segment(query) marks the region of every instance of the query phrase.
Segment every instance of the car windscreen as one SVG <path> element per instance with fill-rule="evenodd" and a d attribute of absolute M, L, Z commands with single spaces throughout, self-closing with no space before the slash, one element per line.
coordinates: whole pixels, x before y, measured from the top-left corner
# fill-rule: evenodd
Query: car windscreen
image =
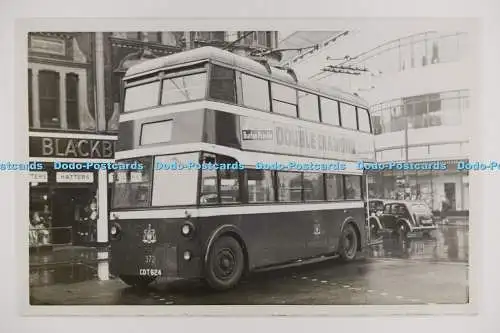
<path fill-rule="evenodd" d="M 412 207 L 413 212 L 418 215 L 424 215 L 428 216 L 432 215 L 432 213 L 428 206 L 427 206 L 423 204 L 413 204 Z"/>

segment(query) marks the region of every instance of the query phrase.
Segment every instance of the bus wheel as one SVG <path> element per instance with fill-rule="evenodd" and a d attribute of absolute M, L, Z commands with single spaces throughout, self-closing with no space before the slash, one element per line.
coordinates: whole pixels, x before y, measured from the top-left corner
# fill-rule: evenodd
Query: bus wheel
<path fill-rule="evenodd" d="M 358 245 L 359 241 L 358 236 L 355 229 L 351 223 L 348 223 L 343 229 L 341 235 L 339 250 L 339 255 L 343 261 L 350 261 L 354 260 L 357 254 Z"/>
<path fill-rule="evenodd" d="M 120 279 L 125 283 L 130 286 L 140 288 L 145 288 L 157 278 L 151 277 L 140 276 L 128 275 L 119 275 Z"/>
<path fill-rule="evenodd" d="M 229 236 L 222 236 L 216 240 L 210 249 L 206 266 L 206 280 L 210 287 L 217 290 L 224 290 L 232 288 L 239 282 L 244 270 L 245 261 L 242 248 L 237 240 Z"/>

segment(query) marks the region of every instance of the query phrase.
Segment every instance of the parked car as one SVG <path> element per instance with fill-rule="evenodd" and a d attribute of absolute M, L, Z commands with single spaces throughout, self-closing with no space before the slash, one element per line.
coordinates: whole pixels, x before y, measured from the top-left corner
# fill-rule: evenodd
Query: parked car
<path fill-rule="evenodd" d="M 424 201 L 400 201 L 392 200 L 390 201 L 385 201 L 384 204 L 383 211 L 379 214 L 370 214 L 369 221 L 371 231 L 373 235 L 378 235 L 380 231 L 389 230 L 398 234 L 406 237 L 408 233 L 415 232 L 424 232 L 428 233 L 438 228 L 431 210 Z"/>

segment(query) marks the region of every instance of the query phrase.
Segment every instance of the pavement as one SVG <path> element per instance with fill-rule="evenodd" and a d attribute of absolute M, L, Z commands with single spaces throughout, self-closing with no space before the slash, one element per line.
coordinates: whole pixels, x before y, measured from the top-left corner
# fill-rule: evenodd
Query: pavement
<path fill-rule="evenodd" d="M 442 225 L 429 238 L 418 235 L 402 242 L 390 235 L 383 235 L 380 244 L 372 246 L 366 258 L 345 265 L 335 258 L 316 263 L 250 274 L 234 289 L 222 293 L 212 291 L 197 281 L 157 281 L 146 290 L 135 290 L 113 277 L 107 281 L 99 281 L 97 277 L 97 262 L 87 261 L 66 263 L 49 265 L 31 265 L 30 270 L 30 297 L 32 305 L 183 305 L 191 304 L 202 305 L 234 305 L 238 304 L 257 305 L 335 305 L 370 304 L 374 305 L 415 304 L 463 304 L 468 302 L 468 259 L 469 255 L 468 228 L 460 225 Z"/>

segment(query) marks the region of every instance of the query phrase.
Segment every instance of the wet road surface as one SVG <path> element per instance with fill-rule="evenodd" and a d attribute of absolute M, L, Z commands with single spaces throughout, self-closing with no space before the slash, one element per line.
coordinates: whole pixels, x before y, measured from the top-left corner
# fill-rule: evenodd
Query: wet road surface
<path fill-rule="evenodd" d="M 236 288 L 226 292 L 213 292 L 199 282 L 185 281 L 158 281 L 145 290 L 137 290 L 130 288 L 118 279 L 98 281 L 95 266 L 87 264 L 58 265 L 31 269 L 30 280 L 31 304 L 98 305 L 118 304 L 125 305 L 228 305 L 245 304 L 249 305 L 268 304 L 314 305 L 387 304 L 463 304 L 468 302 L 468 234 L 467 227 L 441 227 L 431 237 L 417 236 L 404 241 L 385 234 L 381 243 L 372 247 L 368 258 L 346 264 L 334 259 L 317 263 L 252 274 L 243 280 Z"/>

